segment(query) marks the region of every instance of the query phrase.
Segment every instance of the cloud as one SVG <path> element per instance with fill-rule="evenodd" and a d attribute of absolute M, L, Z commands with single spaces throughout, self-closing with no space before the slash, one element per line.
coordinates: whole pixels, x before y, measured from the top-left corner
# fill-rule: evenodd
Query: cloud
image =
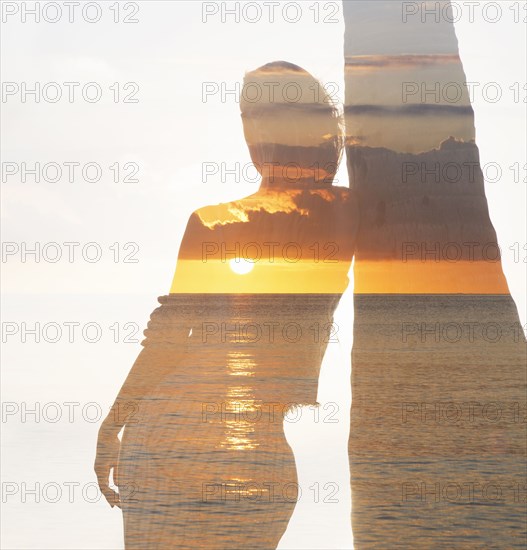
<path fill-rule="evenodd" d="M 366 140 L 366 136 L 362 135 L 349 135 L 351 136 L 346 136 L 345 140 L 345 144 L 346 146 L 359 145 L 363 144 Z"/>
<path fill-rule="evenodd" d="M 280 247 L 293 242 L 300 246 L 304 252 L 303 257 L 313 257 L 313 244 L 318 243 L 322 247 L 328 243 L 338 243 L 337 257 L 351 259 L 351 237 L 353 224 L 357 223 L 357 217 L 353 209 L 354 205 L 348 188 L 329 187 L 325 189 L 307 189 L 260 191 L 255 195 L 233 202 L 200 209 L 191 216 L 180 251 L 179 259 L 200 259 L 205 243 L 214 243 L 229 250 L 251 243 L 259 243 L 262 250 L 266 249 L 265 243 L 273 242 L 280 243 Z"/>
<path fill-rule="evenodd" d="M 268 193 L 261 192 L 256 196 L 224 204 L 202 208 L 196 212 L 201 224 L 208 229 L 213 229 L 217 226 L 223 226 L 231 224 L 248 223 L 251 212 L 264 212 L 268 214 L 282 213 L 289 214 L 296 211 L 300 215 L 306 214 L 300 210 L 296 204 L 294 198 L 301 191 L 277 191 Z"/>
<path fill-rule="evenodd" d="M 430 116 L 442 116 L 446 115 L 455 116 L 473 116 L 473 110 L 470 105 L 464 106 L 444 104 L 412 104 L 396 106 L 392 106 L 365 104 L 349 105 L 345 106 L 345 113 L 349 115 L 385 115 L 401 117 Z"/>
<path fill-rule="evenodd" d="M 286 114 L 290 116 L 299 117 L 310 117 L 319 115 L 332 116 L 334 111 L 334 106 L 329 103 L 301 102 L 294 100 L 289 101 L 261 102 L 250 103 L 246 102 L 244 107 L 243 118 L 266 118 L 270 116 L 282 116 Z"/>
<path fill-rule="evenodd" d="M 299 66 L 295 64 L 281 60 L 271 62 L 245 74 L 255 76 L 262 74 L 263 75 L 276 75 L 299 74 L 297 73 L 305 74 L 305 70 Z"/>
<path fill-rule="evenodd" d="M 422 55 L 414 54 L 407 54 L 405 55 L 362 55 L 346 56 L 346 70 L 372 70 L 384 68 L 406 68 L 419 67 L 419 68 L 432 66 L 454 64 L 460 64 L 461 62 L 458 54 L 426 54 Z"/>

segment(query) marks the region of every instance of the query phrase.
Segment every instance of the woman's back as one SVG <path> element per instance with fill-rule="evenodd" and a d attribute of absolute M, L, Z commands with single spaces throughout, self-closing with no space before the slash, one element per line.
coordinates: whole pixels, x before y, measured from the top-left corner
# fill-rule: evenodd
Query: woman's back
<path fill-rule="evenodd" d="M 121 471 L 128 480 L 142 480 L 141 504 L 128 506 L 128 532 L 131 538 L 144 541 L 144 530 L 152 529 L 150 545 L 171 543 L 180 548 L 210 544 L 210 533 L 220 529 L 221 547 L 250 547 L 272 548 L 277 544 L 298 499 L 294 458 L 283 431 L 284 416 L 288 413 L 293 422 L 299 410 L 295 405 L 316 403 L 318 376 L 326 345 L 338 338 L 338 328 L 333 323 L 333 312 L 346 285 L 351 256 L 341 237 L 344 221 L 350 219 L 351 198 L 345 188 L 304 190 L 296 192 L 268 192 L 223 205 L 202 209 L 192 216 L 181 248 L 172 290 L 187 290 L 159 298 L 161 305 L 151 316 L 143 345 L 149 353 L 149 368 L 163 373 L 156 386 L 142 397 L 136 423 L 125 433 Z M 182 520 L 193 526 L 181 531 Z M 162 511 L 153 517 L 152 509 Z"/>

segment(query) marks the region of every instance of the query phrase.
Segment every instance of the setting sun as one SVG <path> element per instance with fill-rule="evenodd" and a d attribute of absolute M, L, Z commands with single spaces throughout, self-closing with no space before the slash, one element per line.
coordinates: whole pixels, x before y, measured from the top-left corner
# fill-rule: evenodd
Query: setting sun
<path fill-rule="evenodd" d="M 253 270 L 254 266 L 254 262 L 241 258 L 234 258 L 229 261 L 229 266 L 233 272 L 239 275 L 245 275 L 249 273 Z"/>

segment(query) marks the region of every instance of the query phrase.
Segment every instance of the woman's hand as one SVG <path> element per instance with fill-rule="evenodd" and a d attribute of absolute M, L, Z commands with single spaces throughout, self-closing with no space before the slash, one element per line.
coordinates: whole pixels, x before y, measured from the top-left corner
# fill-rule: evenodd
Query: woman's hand
<path fill-rule="evenodd" d="M 115 506 L 121 508 L 121 504 L 119 494 L 110 487 L 109 482 L 110 471 L 113 469 L 113 478 L 115 485 L 119 486 L 118 475 L 118 463 L 120 447 L 120 441 L 116 432 L 105 427 L 104 422 L 98 434 L 97 448 L 94 469 L 97 477 L 99 488 L 112 508 Z"/>

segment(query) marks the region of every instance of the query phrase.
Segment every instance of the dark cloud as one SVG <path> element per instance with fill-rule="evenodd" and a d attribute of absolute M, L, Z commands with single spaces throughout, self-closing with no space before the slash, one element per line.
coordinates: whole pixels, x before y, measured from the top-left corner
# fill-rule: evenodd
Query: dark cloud
<path fill-rule="evenodd" d="M 463 250 L 462 259 L 469 259 L 471 249 L 462 243 L 481 243 L 475 252 L 475 259 L 480 259 L 484 244 L 495 242 L 496 236 L 491 225 L 484 191 L 484 180 L 479 165 L 479 152 L 474 142 L 449 137 L 432 150 L 417 154 L 395 152 L 385 148 L 353 146 L 347 149 L 347 156 L 350 167 L 352 188 L 356 191 L 360 205 L 361 229 L 358 242 L 357 261 L 368 259 L 385 260 L 400 260 L 404 243 L 428 243 L 430 247 L 435 246 L 460 245 Z"/>
<path fill-rule="evenodd" d="M 461 62 L 458 54 L 438 54 L 416 55 L 372 55 L 346 56 L 346 68 L 375 68 L 398 67 L 419 67 L 452 64 L 457 64 Z"/>
<path fill-rule="evenodd" d="M 285 114 L 301 118 L 302 117 L 310 117 L 319 115 L 332 116 L 334 112 L 334 106 L 329 103 L 320 103 L 293 101 L 279 101 L 266 103 L 255 101 L 254 102 L 246 101 L 242 117 L 245 118 L 266 118 L 270 116 L 281 116 Z"/>
<path fill-rule="evenodd" d="M 337 256 L 340 260 L 351 261 L 354 228 L 358 222 L 356 203 L 348 188 L 332 187 L 325 189 L 308 189 L 290 194 L 283 191 L 275 193 L 277 209 L 269 212 L 273 194 L 268 192 L 264 194 L 265 203 L 257 209 L 258 194 L 227 204 L 231 209 L 244 212 L 246 219 L 207 227 L 202 221 L 199 211 L 191 216 L 179 255 L 180 259 L 201 259 L 204 243 L 215 243 L 229 250 L 234 250 L 237 244 L 242 247 L 250 243 L 259 243 L 262 250 L 268 250 L 264 243 L 274 242 L 279 243 L 279 249 L 288 243 L 295 243 L 301 247 L 304 259 L 313 257 L 313 244 L 318 243 L 322 248 L 328 243 L 336 243 L 338 249 Z M 279 206 L 285 198 L 294 203 L 294 209 L 280 210 Z"/>
<path fill-rule="evenodd" d="M 356 115 L 385 115 L 402 117 L 415 116 L 442 116 L 446 115 L 455 116 L 473 116 L 473 108 L 469 105 L 464 106 L 444 104 L 409 104 L 393 106 L 381 105 L 361 104 L 359 105 L 349 105 L 345 106 L 345 113 Z"/>

